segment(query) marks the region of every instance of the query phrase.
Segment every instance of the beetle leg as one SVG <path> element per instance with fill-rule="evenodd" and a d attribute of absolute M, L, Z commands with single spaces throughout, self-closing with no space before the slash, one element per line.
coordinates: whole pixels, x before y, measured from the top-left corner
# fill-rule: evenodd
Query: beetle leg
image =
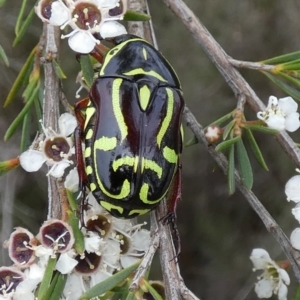
<path fill-rule="evenodd" d="M 89 101 L 89 98 L 84 98 L 75 105 L 74 111 L 78 122 L 78 126 L 76 128 L 74 132 L 75 147 L 76 151 L 75 150 L 76 155 L 77 167 L 79 178 L 79 187 L 82 194 L 81 200 L 80 211 L 80 216 L 81 226 L 84 226 L 83 213 L 84 208 L 85 210 L 86 204 L 86 193 L 87 177 L 85 171 L 85 166 L 83 158 L 82 143 L 82 136 L 84 125 L 85 120 L 84 116 L 80 110 L 85 109 Z"/>
<path fill-rule="evenodd" d="M 177 262 L 177 260 L 181 252 L 181 245 L 179 232 L 177 226 L 177 217 L 176 213 L 177 203 L 180 201 L 181 197 L 181 185 L 182 181 L 181 164 L 179 164 L 179 165 L 173 180 L 169 191 L 167 195 L 168 211 L 166 215 L 161 219 L 163 225 L 167 224 L 171 224 L 171 227 L 172 233 L 175 238 L 175 245 L 176 253 L 174 258 Z"/>

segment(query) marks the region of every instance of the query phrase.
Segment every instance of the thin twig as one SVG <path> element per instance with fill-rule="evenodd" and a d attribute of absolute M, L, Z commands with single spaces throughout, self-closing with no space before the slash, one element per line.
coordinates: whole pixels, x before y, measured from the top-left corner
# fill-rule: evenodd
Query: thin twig
<path fill-rule="evenodd" d="M 273 70 L 275 67 L 272 65 L 267 65 L 262 63 L 256 62 L 252 62 L 236 60 L 229 57 L 228 56 L 228 61 L 230 62 L 232 66 L 239 68 L 244 68 L 251 69 L 259 71 L 265 71 L 269 72 Z"/>
<path fill-rule="evenodd" d="M 60 38 L 59 28 L 45 23 L 44 25 L 45 45 L 44 74 L 45 72 L 45 92 L 43 104 L 43 121 L 45 128 L 50 127 L 56 131 L 58 130 L 59 107 L 60 93 L 60 89 L 59 80 L 52 65 L 52 58 L 57 58 Z M 64 190 L 62 181 L 51 176 L 48 176 L 48 218 L 61 218 L 62 211 L 61 204 L 66 202 L 66 197 L 60 192 Z"/>
<path fill-rule="evenodd" d="M 251 108 L 251 109 L 256 112 L 265 110 L 265 106 L 239 72 L 233 67 L 229 57 L 208 31 L 194 14 L 182 0 L 163 0 L 168 7 L 178 16 L 194 37 L 220 72 L 229 86 L 230 86 L 237 98 L 243 93 L 246 97 L 247 103 Z M 300 167 L 300 149 L 296 146 L 294 142 L 286 132 L 283 131 L 275 137 L 277 138 L 280 144 L 296 165 L 296 166 Z"/>
<path fill-rule="evenodd" d="M 239 173 L 235 170 L 235 178 L 237 186 L 241 192 L 247 200 L 251 206 L 262 220 L 266 228 L 274 237 L 281 246 L 292 266 L 296 277 L 299 283 L 300 281 L 300 261 L 298 256 L 298 252 L 293 249 L 288 238 L 279 226 L 252 191 L 245 188 L 240 177 Z M 188 125 L 191 129 L 199 141 L 201 141 L 206 147 L 208 151 L 213 158 L 226 175 L 227 174 L 228 162 L 225 156 L 221 153 L 216 151 L 213 147 L 209 147 L 205 137 L 203 129 L 191 112 L 186 108 L 185 111 L 185 117 Z"/>

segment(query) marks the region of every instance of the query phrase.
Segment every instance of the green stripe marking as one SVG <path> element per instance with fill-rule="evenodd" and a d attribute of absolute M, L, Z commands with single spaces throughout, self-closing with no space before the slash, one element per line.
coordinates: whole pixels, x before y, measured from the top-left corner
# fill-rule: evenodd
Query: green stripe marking
<path fill-rule="evenodd" d="M 100 205 L 108 211 L 112 212 L 111 211 L 112 209 L 116 209 L 120 214 L 122 214 L 124 210 L 123 208 L 119 206 L 113 205 L 105 201 L 100 201 Z"/>
<path fill-rule="evenodd" d="M 90 128 L 87 133 L 86 135 L 86 139 L 91 139 L 93 135 L 93 130 Z"/>
<path fill-rule="evenodd" d="M 150 100 L 150 96 L 151 94 L 150 90 L 147 85 L 144 85 L 139 91 L 139 95 L 140 105 L 143 111 L 145 111 L 148 106 Z"/>
<path fill-rule="evenodd" d="M 163 151 L 163 155 L 166 160 L 170 163 L 177 163 L 178 159 L 178 155 L 176 154 L 175 150 L 170 148 L 166 146 L 167 147 L 164 147 Z"/>
<path fill-rule="evenodd" d="M 161 76 L 161 75 L 156 72 L 152 70 L 150 71 L 146 71 L 141 68 L 137 68 L 130 71 L 123 73 L 125 75 L 131 76 L 143 74 L 144 75 L 152 76 L 163 82 L 167 82 L 168 81 Z"/>
<path fill-rule="evenodd" d="M 85 122 L 84 127 L 85 128 L 86 128 L 88 123 L 89 123 L 91 118 L 92 118 L 95 113 L 96 109 L 93 107 L 88 107 L 85 112 L 86 114 Z"/>
<path fill-rule="evenodd" d="M 131 210 L 128 215 L 130 216 L 134 214 L 142 215 L 147 213 L 152 210 L 150 209 L 133 209 L 135 210 Z"/>
<path fill-rule="evenodd" d="M 119 129 L 121 133 L 121 142 L 125 139 L 128 133 L 128 129 L 126 124 L 124 118 L 120 105 L 120 88 L 123 81 L 123 79 L 119 78 L 118 78 L 113 81 L 112 92 L 112 101 L 113 111 L 119 127 Z"/>
<path fill-rule="evenodd" d="M 162 140 L 170 124 L 172 117 L 174 105 L 174 96 L 172 90 L 168 88 L 166 88 L 167 93 L 168 97 L 167 102 L 167 110 L 165 118 L 164 118 L 160 129 L 157 136 L 157 143 L 159 148 L 160 148 Z"/>
<path fill-rule="evenodd" d="M 87 147 L 84 152 L 84 157 L 86 158 L 91 156 L 91 147 Z"/>
<path fill-rule="evenodd" d="M 95 149 L 100 150 L 106 151 L 110 151 L 116 148 L 117 144 L 117 138 L 115 137 L 110 137 L 112 138 L 106 137 L 105 136 L 100 138 L 96 140 L 95 139 L 94 145 Z"/>
<path fill-rule="evenodd" d="M 159 179 L 161 179 L 162 175 L 162 168 L 155 162 L 151 160 L 146 159 L 142 159 L 144 160 L 144 165 L 143 165 L 145 169 L 149 169 L 156 173 Z"/>
<path fill-rule="evenodd" d="M 133 157 L 126 156 L 124 157 L 113 161 L 112 167 L 115 172 L 117 171 L 117 169 L 123 165 L 133 166 L 131 167 L 133 167 L 135 162 L 135 158 Z"/>
<path fill-rule="evenodd" d="M 148 204 L 154 204 L 160 202 L 162 198 L 155 200 L 148 200 L 148 197 L 149 185 L 145 183 L 143 183 L 143 184 L 140 191 L 139 195 L 141 200 L 142 200 L 143 203 Z"/>

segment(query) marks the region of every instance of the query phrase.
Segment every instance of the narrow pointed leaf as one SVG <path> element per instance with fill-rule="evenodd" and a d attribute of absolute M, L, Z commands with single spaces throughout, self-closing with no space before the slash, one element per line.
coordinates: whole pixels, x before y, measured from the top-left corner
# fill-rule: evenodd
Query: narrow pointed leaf
<path fill-rule="evenodd" d="M 142 13 L 131 10 L 127 10 L 124 16 L 124 20 L 127 21 L 149 21 L 151 18 L 151 16 L 147 14 Z"/>
<path fill-rule="evenodd" d="M 242 138 L 239 136 L 236 137 L 231 139 L 223 142 L 217 145 L 215 149 L 217 151 L 223 151 L 228 148 L 230 147 L 234 144 L 239 140 Z"/>
<path fill-rule="evenodd" d="M 58 78 L 62 79 L 66 79 L 67 77 L 64 73 L 57 61 L 54 59 L 53 61 L 52 59 L 52 64 L 54 68 L 54 70 Z"/>
<path fill-rule="evenodd" d="M 9 160 L 0 162 L 0 176 L 1 176 L 10 171 L 14 169 L 20 165 L 19 159 L 18 157 Z"/>
<path fill-rule="evenodd" d="M 28 113 L 24 116 L 22 130 L 21 140 L 20 147 L 20 151 L 21 153 L 25 151 L 28 148 L 30 140 L 30 111 L 28 111 Z"/>
<path fill-rule="evenodd" d="M 139 259 L 139 261 L 132 265 L 122 270 L 110 277 L 94 286 L 82 295 L 79 299 L 80 300 L 87 300 L 91 298 L 96 297 L 105 293 L 113 288 L 131 275 L 138 267 L 141 261 Z"/>
<path fill-rule="evenodd" d="M 9 62 L 5 52 L 2 46 L 0 44 L 0 57 L 3 61 L 8 68 L 9 66 Z"/>
<path fill-rule="evenodd" d="M 261 63 L 268 64 L 275 64 L 284 63 L 286 62 L 295 60 L 300 58 L 300 51 L 295 51 L 297 52 L 294 52 L 282 55 L 272 58 L 262 61 L 261 62 Z"/>
<path fill-rule="evenodd" d="M 233 127 L 235 123 L 235 120 L 233 120 L 229 123 L 228 123 L 224 129 L 223 136 L 223 140 L 226 140 L 228 136 L 232 130 Z"/>
<path fill-rule="evenodd" d="M 18 16 L 15 27 L 15 35 L 18 36 L 20 29 L 22 20 L 23 20 L 26 7 L 27 3 L 27 0 L 23 0 L 22 2 L 21 0 L 21 6 Z"/>
<path fill-rule="evenodd" d="M 37 294 L 37 298 L 40 299 L 44 299 L 44 297 L 47 293 L 48 290 L 50 286 L 51 281 L 55 267 L 57 259 L 55 258 L 57 257 L 53 258 L 50 257 L 44 274 L 43 279 L 41 283 Z"/>
<path fill-rule="evenodd" d="M 269 171 L 265 161 L 258 145 L 251 131 L 252 130 L 245 129 L 245 131 L 246 137 L 249 143 L 251 149 L 256 159 L 262 168 L 266 170 L 267 171 Z"/>
<path fill-rule="evenodd" d="M 296 292 L 292 300 L 300 300 L 300 285 L 298 285 Z"/>
<path fill-rule="evenodd" d="M 184 146 L 187 147 L 193 146 L 194 145 L 198 143 L 198 140 L 195 135 L 194 137 L 190 139 L 190 140 L 186 142 Z"/>
<path fill-rule="evenodd" d="M 80 62 L 83 75 L 83 76 L 88 87 L 91 87 L 93 83 L 94 79 L 94 71 L 93 66 L 90 59 L 89 55 L 81 55 L 80 58 Z"/>
<path fill-rule="evenodd" d="M 285 73 L 281 72 L 277 74 L 282 77 L 288 81 L 292 83 L 299 88 L 300 88 L 300 80 L 297 78 L 295 78 Z"/>
<path fill-rule="evenodd" d="M 34 7 L 33 6 L 26 18 L 22 25 L 22 26 L 19 31 L 18 34 L 13 42 L 13 46 L 16 46 L 20 41 L 23 37 L 28 29 L 29 25 L 31 24 L 32 20 L 35 15 Z"/>
<path fill-rule="evenodd" d="M 34 56 L 36 52 L 36 47 L 34 47 L 26 61 L 19 73 L 5 101 L 4 106 L 5 107 L 11 103 L 12 101 L 16 96 L 23 84 L 25 84 L 26 81 L 27 83 L 27 79 L 29 76 L 29 71 L 32 69 Z"/>
<path fill-rule="evenodd" d="M 265 133 L 270 134 L 274 134 L 274 135 L 279 133 L 279 131 L 274 129 L 272 129 L 266 126 L 256 125 L 250 125 L 247 124 L 243 125 L 243 128 L 251 130 L 259 131 Z"/>
<path fill-rule="evenodd" d="M 43 299 L 44 300 L 57 300 L 61 299 L 61 296 L 67 280 L 67 275 L 64 275 L 58 272 L 56 272 L 51 282 L 50 286 L 45 295 Z"/>
<path fill-rule="evenodd" d="M 271 74 L 266 72 L 261 72 L 264 74 L 274 83 L 286 93 L 296 100 L 300 100 L 300 92 L 296 89 L 283 82 L 283 81 L 279 79 L 275 76 Z"/>
<path fill-rule="evenodd" d="M 231 145 L 230 150 L 229 148 L 228 165 L 228 183 L 229 195 L 232 195 L 235 191 L 235 168 L 234 145 Z"/>
<path fill-rule="evenodd" d="M 231 112 L 225 115 L 213 122 L 209 125 L 205 127 L 205 129 L 210 126 L 216 125 L 220 126 L 225 122 L 232 117 L 233 113 L 234 112 Z"/>
<path fill-rule="evenodd" d="M 39 79 L 34 79 L 36 80 L 30 80 L 29 83 L 23 93 L 22 96 L 25 100 L 26 103 L 30 97 L 31 98 L 32 95 L 34 91 L 35 90 L 38 83 Z"/>
<path fill-rule="evenodd" d="M 242 140 L 241 138 L 236 144 L 237 148 L 237 160 L 241 177 L 243 183 L 246 188 L 250 190 L 252 188 L 253 182 L 253 174 L 251 165 L 246 149 Z"/>
<path fill-rule="evenodd" d="M 69 210 L 67 213 L 68 213 L 69 219 L 69 224 L 71 225 L 74 235 L 75 241 L 74 248 L 78 254 L 83 254 L 85 249 L 84 242 L 84 237 L 82 232 L 79 228 L 79 224 L 80 224 L 79 220 L 73 212 Z"/>
<path fill-rule="evenodd" d="M 154 300 L 163 300 L 163 299 L 159 293 L 150 285 L 148 281 L 144 279 L 142 282 L 143 282 L 148 290 L 148 291 L 152 296 Z"/>
<path fill-rule="evenodd" d="M 136 293 L 134 292 L 129 292 L 126 298 L 126 300 L 136 300 L 137 298 L 136 297 Z"/>
<path fill-rule="evenodd" d="M 39 89 L 39 83 L 38 83 L 30 98 L 25 105 L 22 110 L 16 118 L 12 123 L 7 130 L 5 134 L 4 139 L 6 141 L 12 136 L 17 128 L 20 124 L 30 108 L 34 101 L 36 96 L 37 96 Z"/>
<path fill-rule="evenodd" d="M 299 69 L 300 65 L 300 59 L 295 59 L 297 60 L 290 61 L 280 64 L 276 65 L 272 71 L 272 72 L 276 73 L 283 70 L 295 70 Z"/>

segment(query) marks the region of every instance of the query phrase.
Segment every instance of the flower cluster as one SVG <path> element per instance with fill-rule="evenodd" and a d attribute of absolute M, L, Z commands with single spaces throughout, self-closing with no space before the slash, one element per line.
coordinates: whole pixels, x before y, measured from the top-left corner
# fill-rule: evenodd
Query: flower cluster
<path fill-rule="evenodd" d="M 43 22 L 46 22 L 55 26 L 59 26 L 63 31 L 68 24 L 72 29 L 72 31 L 66 35 L 60 36 L 63 38 L 68 38 L 69 45 L 73 51 L 81 53 L 90 53 L 96 45 L 100 43 L 100 39 L 103 39 L 118 36 L 126 33 L 125 27 L 116 21 L 122 20 L 127 8 L 127 0 L 44 0 L 40 0 L 36 8 L 36 13 Z"/>
<path fill-rule="evenodd" d="M 43 128 L 44 133 L 46 138 L 42 141 L 40 141 L 39 145 L 38 150 L 30 149 L 22 153 L 19 158 L 21 167 L 28 172 L 34 172 L 40 169 L 45 162 L 50 168 L 50 169 L 47 175 L 51 175 L 54 177 L 59 178 L 63 176 L 64 170 L 68 167 L 73 163 L 70 158 L 75 152 L 75 150 L 72 139 L 69 137 L 74 131 L 77 125 L 77 122 L 75 117 L 68 113 L 65 113 L 60 116 L 58 123 L 59 123 L 59 133 L 57 133 L 51 128 Z"/>
<path fill-rule="evenodd" d="M 274 96 L 270 96 L 269 99 L 268 105 L 265 111 L 261 111 L 257 113 L 258 119 L 263 120 L 271 129 L 275 129 L 280 131 L 285 130 L 292 132 L 296 131 L 300 126 L 299 113 L 297 113 L 298 105 L 291 97 L 287 97 L 278 99 Z"/>
<path fill-rule="evenodd" d="M 287 287 L 290 283 L 290 279 L 288 273 L 275 262 L 271 259 L 267 251 L 258 248 L 253 250 L 251 254 L 250 259 L 253 263 L 254 267 L 252 271 L 261 270 L 264 272 L 258 277 L 258 281 L 255 285 L 255 292 L 259 298 L 270 298 L 273 294 L 277 294 L 279 300 L 286 300 L 288 291 Z"/>
<path fill-rule="evenodd" d="M 292 209 L 292 213 L 297 221 L 300 223 L 300 175 L 296 175 L 291 178 L 288 181 L 285 186 L 285 192 L 288 201 L 292 201 L 298 204 Z M 300 250 L 300 228 L 296 228 L 292 233 L 290 239 L 292 245 L 295 249 Z M 298 168 L 296 170 L 299 172 Z"/>
<path fill-rule="evenodd" d="M 88 289 L 107 278 L 117 271 L 130 265 L 137 261 L 138 257 L 142 256 L 149 245 L 150 239 L 149 231 L 141 229 L 141 225 L 133 226 L 130 220 L 122 220 L 114 218 L 101 208 L 90 193 L 89 198 L 89 208 L 84 217 L 86 226 L 81 229 L 84 239 L 84 252 L 78 253 L 74 246 L 75 241 L 72 229 L 68 223 L 56 219 L 45 221 L 36 237 L 26 229 L 18 227 L 11 235 L 9 239 L 5 244 L 9 251 L 10 257 L 14 263 L 13 267 L 0 267 L 0 280 L 1 284 L 0 299 L 23 299 L 32 300 L 36 297 L 35 293 L 45 274 L 50 259 L 55 259 L 55 269 L 62 274 L 68 275 L 61 299 L 76 300 Z"/>

